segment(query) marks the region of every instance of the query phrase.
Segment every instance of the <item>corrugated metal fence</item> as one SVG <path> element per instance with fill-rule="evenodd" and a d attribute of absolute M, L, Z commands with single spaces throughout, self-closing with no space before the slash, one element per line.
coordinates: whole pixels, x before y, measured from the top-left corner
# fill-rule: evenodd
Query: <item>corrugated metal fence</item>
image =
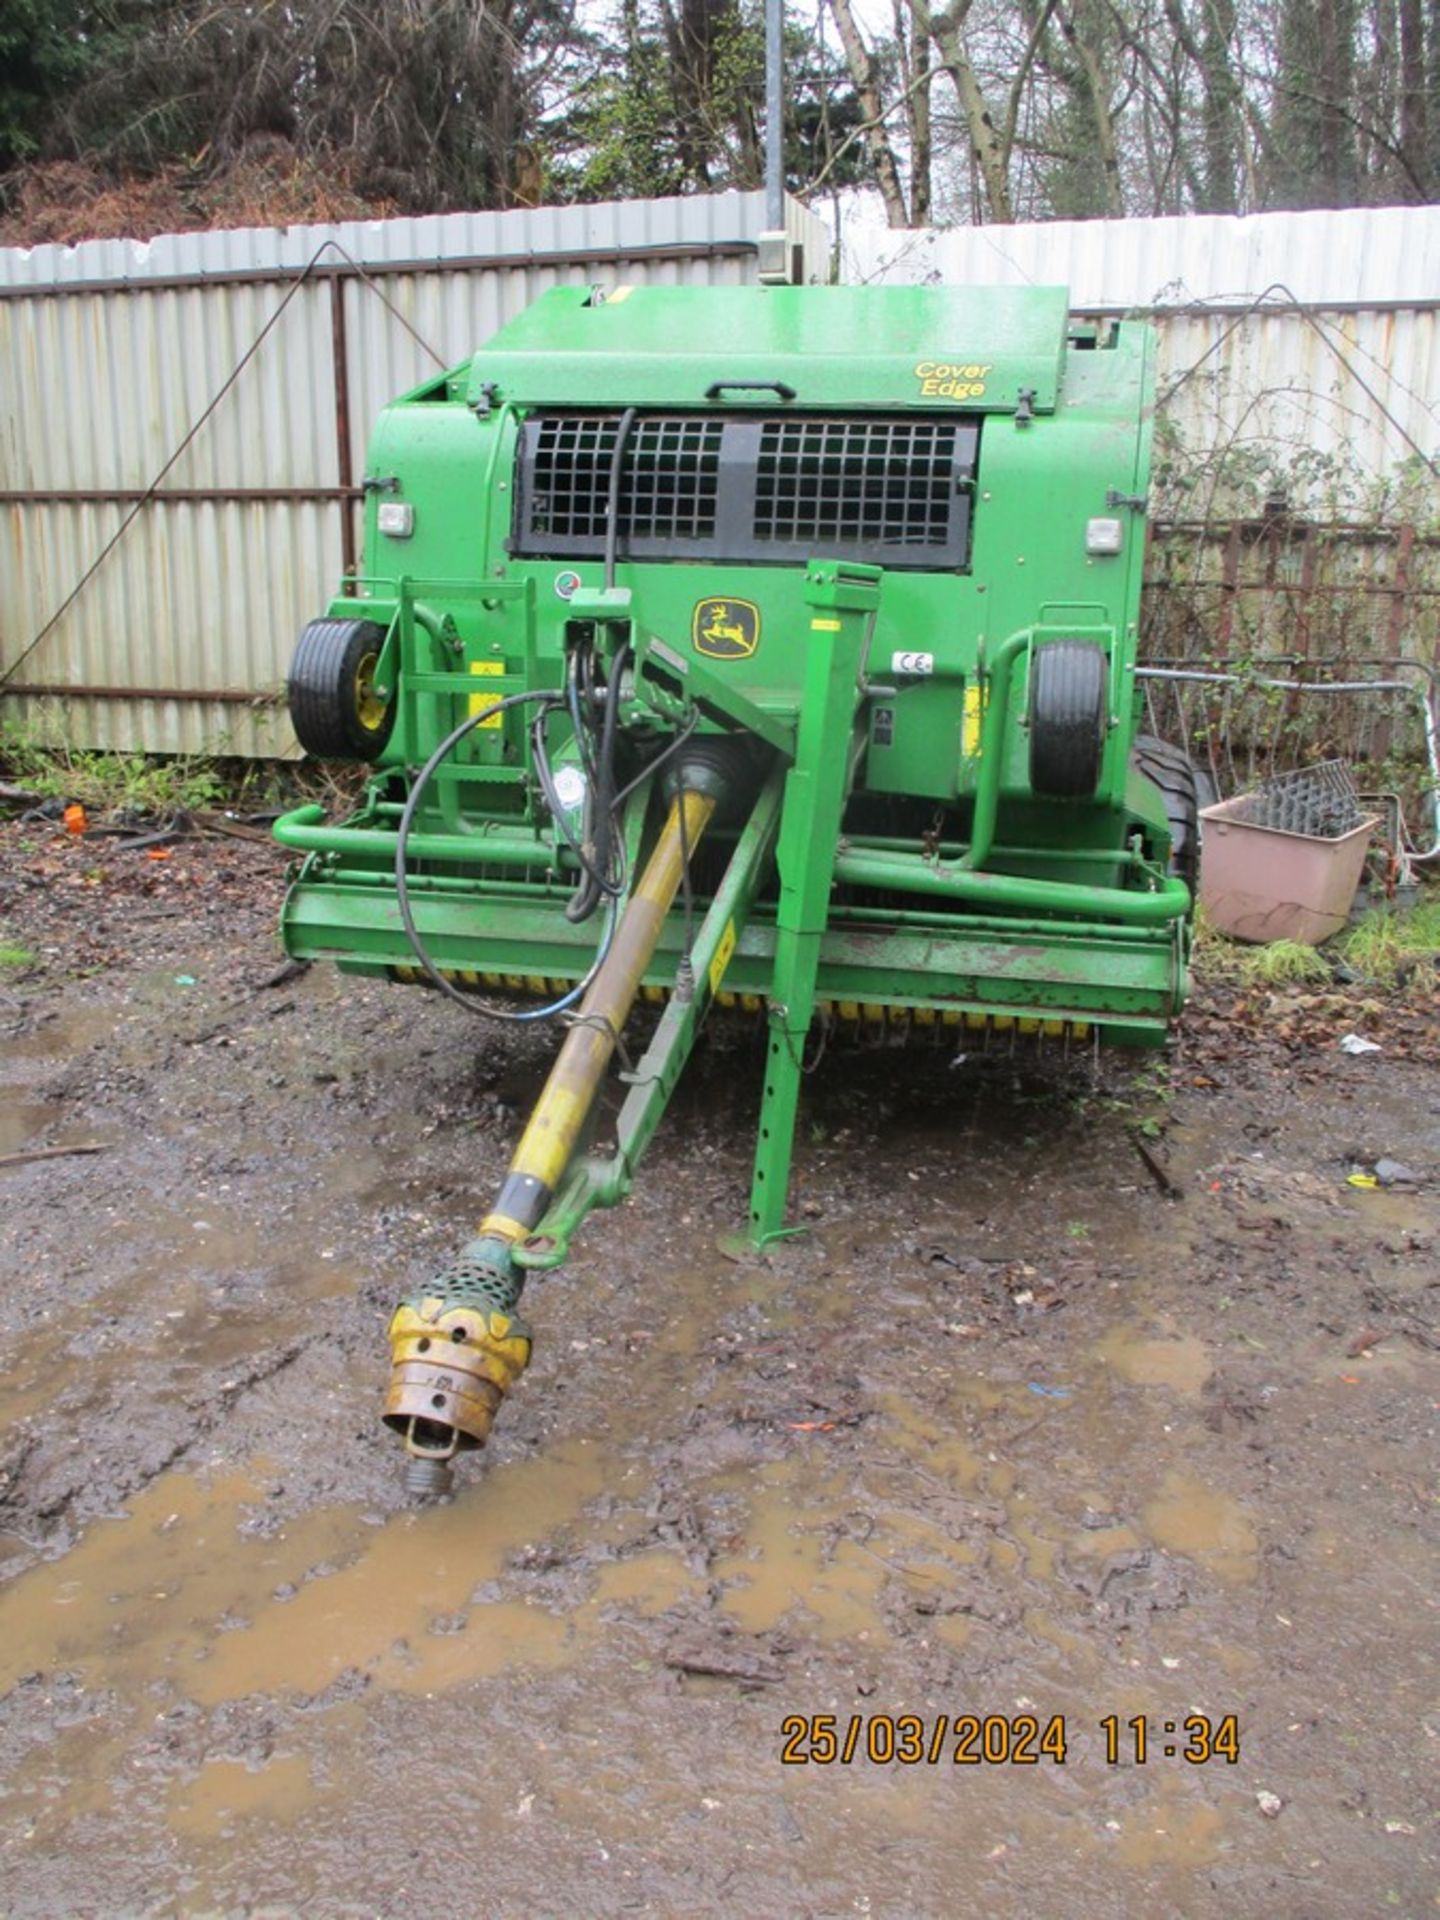
<path fill-rule="evenodd" d="M 1440 207 L 1073 222 L 899 233 L 863 224 L 846 233 L 842 258 L 846 278 L 859 282 L 1066 285 L 1075 312 L 1096 316 L 1145 315 L 1158 325 L 1160 411 L 1173 438 L 1209 457 L 1230 456 L 1219 490 L 1241 501 L 1253 481 L 1287 483 L 1296 507 L 1362 503 L 1363 494 L 1419 455 L 1440 459 Z"/>
<path fill-rule="evenodd" d="M 1152 660 L 1222 664 L 1283 657 L 1359 667 L 1405 659 L 1435 666 L 1440 620 L 1440 207 L 1076 222 L 902 233 L 860 225 L 845 234 L 842 269 L 851 280 L 896 283 L 1066 284 L 1076 313 L 1103 317 L 1143 314 L 1159 329 L 1159 386 L 1145 641 Z"/>
<path fill-rule="evenodd" d="M 550 285 L 615 279 L 731 283 L 751 277 L 763 199 L 760 194 L 296 229 L 235 231 L 0 253 L 0 674 L 11 671 L 6 709 L 31 719 L 57 713 L 77 745 L 285 755 L 294 743 L 276 699 L 298 626 L 324 603 L 353 551 L 366 438 L 379 408 L 439 364 L 454 364 Z M 1151 316 L 1160 331 L 1160 391 L 1146 644 L 1153 659 L 1214 662 L 1297 654 L 1315 660 L 1435 661 L 1440 595 L 1440 207 L 1253 216 L 1070 223 L 909 233 L 857 226 L 845 234 L 842 274 L 852 280 L 1068 284 L 1078 313 Z M 793 206 L 788 217 L 809 278 L 826 277 L 830 236 L 818 220 Z"/>
<path fill-rule="evenodd" d="M 0 667 L 8 712 L 82 746 L 271 757 L 295 750 L 278 696 L 298 627 L 324 605 L 354 553 L 366 440 L 379 408 L 439 366 L 454 365 L 549 287 L 595 281 L 727 284 L 751 279 L 764 195 L 730 194 L 674 200 L 275 230 L 241 230 L 0 252 Z M 787 217 L 810 278 L 827 274 L 829 233 L 795 206 Z"/>

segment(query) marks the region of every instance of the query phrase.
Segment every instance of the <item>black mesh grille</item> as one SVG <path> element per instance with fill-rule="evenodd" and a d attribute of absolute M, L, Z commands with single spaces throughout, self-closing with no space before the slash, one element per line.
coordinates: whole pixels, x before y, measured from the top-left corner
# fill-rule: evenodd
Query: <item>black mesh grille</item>
<path fill-rule="evenodd" d="M 853 558 L 901 568 L 965 569 L 969 563 L 972 494 L 979 448 L 980 422 L 967 416 L 778 416 L 757 410 L 690 415 L 639 415 L 632 426 L 623 457 L 618 522 L 618 552 L 635 558 L 786 562 L 814 557 Z M 604 548 L 610 469 L 621 415 L 612 412 L 537 413 L 522 424 L 512 552 L 559 558 L 599 558 Z"/>
<path fill-rule="evenodd" d="M 762 431 L 757 477 L 754 531 L 757 540 L 812 546 L 944 547 L 948 542 L 955 491 L 956 426 L 948 422 L 796 419 L 767 422 Z"/>
<path fill-rule="evenodd" d="M 619 523 L 621 540 L 702 540 L 714 534 L 723 421 L 707 419 L 637 419 L 628 437 L 622 464 Z M 617 416 L 545 416 L 534 423 L 533 464 L 528 492 L 526 534 L 531 537 L 603 543 L 611 467 L 619 424 Z"/>

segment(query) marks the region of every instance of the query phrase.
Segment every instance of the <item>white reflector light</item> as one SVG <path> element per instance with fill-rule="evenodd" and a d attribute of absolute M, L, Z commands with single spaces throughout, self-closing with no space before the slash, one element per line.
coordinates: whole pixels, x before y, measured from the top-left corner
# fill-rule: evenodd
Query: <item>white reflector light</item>
<path fill-rule="evenodd" d="M 414 506 L 409 503 L 388 501 L 380 504 L 378 508 L 377 521 L 378 528 L 381 533 L 396 539 L 410 538 L 413 534 L 415 518 Z"/>
<path fill-rule="evenodd" d="M 1091 518 L 1087 523 L 1086 536 L 1086 552 L 1091 555 L 1114 555 L 1122 551 L 1123 527 L 1120 519 L 1107 517 Z"/>

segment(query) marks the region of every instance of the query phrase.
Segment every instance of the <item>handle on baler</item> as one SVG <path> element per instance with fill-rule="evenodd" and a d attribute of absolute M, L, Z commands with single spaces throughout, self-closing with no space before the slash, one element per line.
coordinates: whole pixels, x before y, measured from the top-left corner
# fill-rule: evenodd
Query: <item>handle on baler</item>
<path fill-rule="evenodd" d="M 725 391 L 748 391 L 773 392 L 783 401 L 790 401 L 796 398 L 796 389 L 781 380 L 716 380 L 705 390 L 706 400 L 717 400 Z"/>

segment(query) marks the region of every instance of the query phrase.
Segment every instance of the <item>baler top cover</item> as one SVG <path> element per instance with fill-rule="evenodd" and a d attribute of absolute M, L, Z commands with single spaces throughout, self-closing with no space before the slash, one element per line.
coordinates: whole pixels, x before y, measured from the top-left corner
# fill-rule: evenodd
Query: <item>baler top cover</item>
<path fill-rule="evenodd" d="M 784 387 L 798 405 L 890 409 L 962 404 L 971 412 L 1015 413 L 1026 393 L 1031 411 L 1054 410 L 1068 332 L 1065 288 L 792 288 L 769 289 L 758 301 L 754 288 L 622 287 L 604 297 L 583 288 L 554 289 L 492 338 L 471 364 L 469 402 L 483 404 L 487 382 L 498 386 L 502 398 L 520 405 L 680 405 L 734 402 L 745 386 Z"/>

